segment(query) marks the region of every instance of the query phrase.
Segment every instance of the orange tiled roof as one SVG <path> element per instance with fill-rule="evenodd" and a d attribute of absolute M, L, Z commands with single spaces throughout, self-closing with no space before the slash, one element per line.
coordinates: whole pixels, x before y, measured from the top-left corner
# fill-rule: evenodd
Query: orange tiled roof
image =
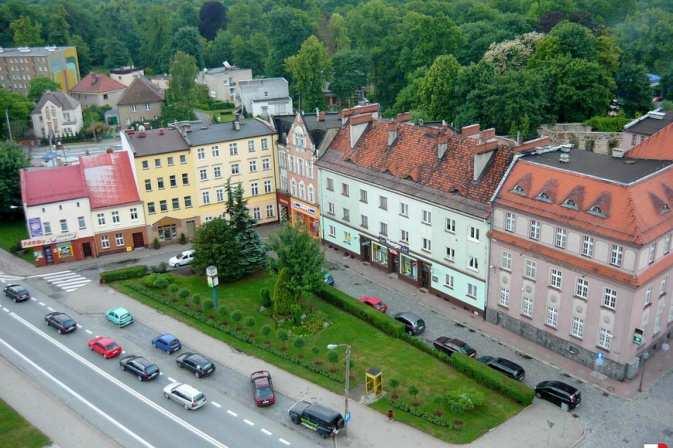
<path fill-rule="evenodd" d="M 670 123 L 660 130 L 646 139 L 626 153 L 626 157 L 633 158 L 664 160 L 673 160 L 673 123 Z"/>
<path fill-rule="evenodd" d="M 81 79 L 75 87 L 70 91 L 76 93 L 103 93 L 111 91 L 126 89 L 126 86 L 114 80 L 103 74 L 89 73 L 88 75 Z"/>

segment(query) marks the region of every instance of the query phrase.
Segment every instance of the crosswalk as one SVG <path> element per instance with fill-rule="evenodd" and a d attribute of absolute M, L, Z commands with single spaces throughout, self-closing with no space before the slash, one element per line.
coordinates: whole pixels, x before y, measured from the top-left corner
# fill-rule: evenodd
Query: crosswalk
<path fill-rule="evenodd" d="M 0 282 L 4 284 L 10 284 L 14 283 L 23 279 L 23 278 L 24 277 L 7 274 L 0 272 Z"/>
<path fill-rule="evenodd" d="M 53 285 L 67 292 L 72 292 L 84 286 L 92 280 L 69 270 L 57 272 L 32 276 L 33 277 L 41 278 Z"/>

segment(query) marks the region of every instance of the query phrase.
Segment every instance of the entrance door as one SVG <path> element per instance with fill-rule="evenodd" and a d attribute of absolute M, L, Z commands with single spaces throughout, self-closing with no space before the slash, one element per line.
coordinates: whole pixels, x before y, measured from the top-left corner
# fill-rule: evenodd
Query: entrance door
<path fill-rule="evenodd" d="M 190 238 L 194 237 L 196 229 L 195 221 L 193 220 L 187 220 L 186 223 L 187 236 Z"/>
<path fill-rule="evenodd" d="M 53 264 L 54 261 L 52 247 L 50 246 L 44 246 L 43 250 L 43 254 L 46 262 L 48 264 Z"/>
<path fill-rule="evenodd" d="M 425 288 L 429 288 L 430 286 L 430 267 L 428 264 L 419 262 L 420 266 L 420 286 Z"/>
<path fill-rule="evenodd" d="M 94 254 L 92 254 L 92 249 L 91 244 L 92 243 L 86 242 L 82 244 L 82 250 L 84 257 L 90 257 Z"/>
<path fill-rule="evenodd" d="M 144 247 L 144 237 L 142 232 L 136 232 L 138 233 L 133 233 L 132 237 L 133 239 L 133 246 L 135 250 L 135 248 Z"/>
<path fill-rule="evenodd" d="M 368 262 L 371 261 L 371 253 L 370 251 L 371 247 L 371 243 L 369 239 L 361 235 L 360 242 L 361 240 L 361 255 L 363 260 Z"/>

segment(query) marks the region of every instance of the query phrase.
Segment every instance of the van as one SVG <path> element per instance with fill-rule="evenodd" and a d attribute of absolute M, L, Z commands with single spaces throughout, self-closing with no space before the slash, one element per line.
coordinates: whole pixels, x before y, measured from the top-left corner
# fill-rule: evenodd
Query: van
<path fill-rule="evenodd" d="M 489 356 L 482 356 L 477 360 L 487 365 L 491 368 L 500 372 L 511 378 L 519 381 L 523 381 L 525 377 L 525 370 L 519 365 L 511 361 L 504 358 Z"/>
<path fill-rule="evenodd" d="M 300 424 L 318 433 L 321 437 L 326 438 L 337 435 L 339 431 L 344 427 L 345 422 L 340 413 L 320 405 L 303 400 L 295 403 L 288 411 L 291 421 L 296 424 Z"/>

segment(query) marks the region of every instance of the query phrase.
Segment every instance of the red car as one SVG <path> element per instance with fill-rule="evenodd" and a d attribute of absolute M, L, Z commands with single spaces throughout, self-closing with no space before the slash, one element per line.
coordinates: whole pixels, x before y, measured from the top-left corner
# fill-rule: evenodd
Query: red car
<path fill-rule="evenodd" d="M 250 377 L 255 404 L 259 407 L 273 405 L 275 402 L 275 394 L 274 392 L 270 373 L 265 370 L 253 372 Z"/>
<path fill-rule="evenodd" d="M 374 296 L 361 296 L 359 300 L 363 303 L 369 306 L 382 313 L 386 313 L 388 308 L 386 304 L 379 298 Z"/>
<path fill-rule="evenodd" d="M 113 339 L 103 336 L 98 336 L 88 341 L 88 345 L 91 350 L 100 354 L 106 359 L 114 358 L 122 353 L 122 347 L 116 343 Z"/>

